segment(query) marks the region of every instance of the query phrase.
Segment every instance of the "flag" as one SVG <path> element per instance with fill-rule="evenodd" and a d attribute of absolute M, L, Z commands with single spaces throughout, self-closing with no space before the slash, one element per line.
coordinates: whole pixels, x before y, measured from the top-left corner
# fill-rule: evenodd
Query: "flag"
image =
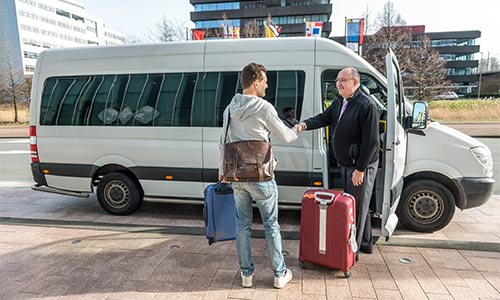
<path fill-rule="evenodd" d="M 306 22 L 306 36 L 321 36 L 322 27 L 323 23 L 321 22 Z"/>
<path fill-rule="evenodd" d="M 346 46 L 350 49 L 360 54 L 360 47 L 363 43 L 364 37 L 364 18 L 357 19 L 346 19 Z"/>
<path fill-rule="evenodd" d="M 270 38 L 279 37 L 281 33 L 281 26 L 277 26 L 273 24 L 268 24 L 265 22 L 264 21 L 265 31 L 265 36 L 266 38 Z"/>
<path fill-rule="evenodd" d="M 224 26 L 224 39 L 239 39 L 240 37 L 240 27 L 236 26 Z"/>
<path fill-rule="evenodd" d="M 364 19 L 346 19 L 347 25 L 346 23 L 347 29 L 347 42 L 355 42 L 361 45 L 363 40 L 364 23 Z"/>
<path fill-rule="evenodd" d="M 193 40 L 203 40 L 204 38 L 204 34 L 205 34 L 204 30 L 193 30 Z"/>

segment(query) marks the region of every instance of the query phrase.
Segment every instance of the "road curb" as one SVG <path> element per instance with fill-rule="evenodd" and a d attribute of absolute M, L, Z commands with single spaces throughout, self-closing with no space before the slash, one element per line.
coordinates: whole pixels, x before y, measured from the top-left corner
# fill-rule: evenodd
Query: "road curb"
<path fill-rule="evenodd" d="M 62 220 L 34 219 L 20 218 L 0 217 L 0 224 L 29 226 L 42 227 L 53 227 L 75 229 L 80 229 L 127 232 L 141 233 L 162 234 L 194 235 L 201 236 L 205 235 L 205 227 L 175 226 L 157 226 L 132 224 L 121 224 L 97 222 Z M 468 241 L 461 241 L 413 238 L 393 237 L 386 241 L 377 237 L 373 238 L 378 241 L 374 245 L 385 246 L 396 246 L 401 247 L 424 248 L 460 250 L 477 251 L 496 252 L 500 253 L 500 243 L 485 242 L 477 241 L 472 242 Z M 281 231 L 282 240 L 300 240 L 300 233 L 296 231 Z M 265 238 L 265 234 L 264 230 L 254 230 L 252 232 L 252 238 Z"/>

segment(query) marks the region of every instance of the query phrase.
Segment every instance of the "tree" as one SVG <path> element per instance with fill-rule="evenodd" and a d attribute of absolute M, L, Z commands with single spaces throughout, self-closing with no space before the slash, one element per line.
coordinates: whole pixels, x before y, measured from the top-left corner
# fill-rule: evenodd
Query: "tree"
<path fill-rule="evenodd" d="M 485 58 L 481 59 L 480 64 L 480 68 L 482 73 L 486 73 L 491 72 L 500 71 L 500 67 L 499 60 L 495 57 L 488 57 L 490 58 Z"/>
<path fill-rule="evenodd" d="M 17 70 L 15 67 L 16 63 L 15 58 L 10 49 L 3 47 L 0 50 L 0 97 L 3 102 L 12 102 L 14 111 L 14 121 L 16 124 L 19 120 L 18 115 L 18 104 L 22 101 L 28 101 L 31 85 L 30 86 L 31 79 L 24 76 L 22 70 Z"/>
<path fill-rule="evenodd" d="M 163 15 L 160 21 L 155 24 L 155 28 L 151 32 L 150 40 L 156 42 L 158 41 L 163 42 L 167 42 L 183 40 L 185 39 L 185 26 L 179 23 L 175 24 L 175 23 L 167 19 L 165 15 Z"/>
<path fill-rule="evenodd" d="M 446 74 L 445 62 L 439 56 L 438 52 L 430 46 L 430 39 L 426 36 L 422 36 L 419 41 L 414 42 L 412 36 L 411 28 L 407 26 L 400 14 L 395 11 L 393 3 L 389 1 L 385 3 L 382 11 L 374 22 L 379 28 L 375 34 L 366 37 L 363 49 L 363 57 L 382 73 L 386 72 L 385 56 L 390 48 L 398 59 L 404 85 L 410 87 L 412 86 L 417 89 L 417 93 L 421 98 L 430 96 L 434 93 L 440 90 L 434 87 L 440 86 L 446 86 L 450 84 L 444 79 Z"/>
<path fill-rule="evenodd" d="M 410 63 L 412 36 L 410 29 L 406 27 L 406 23 L 399 14 L 395 10 L 392 2 L 388 1 L 384 6 L 383 11 L 378 16 L 374 23 L 379 29 L 375 34 L 365 37 L 365 41 L 363 47 L 363 55 L 365 59 L 373 65 L 376 69 L 385 74 L 385 56 L 387 53 L 388 49 L 392 49 L 398 59 L 401 70 L 404 74 L 406 70 L 411 68 L 411 61 Z"/>
<path fill-rule="evenodd" d="M 125 38 L 125 44 L 137 44 L 146 43 L 146 39 L 142 37 L 130 34 L 128 34 Z"/>
<path fill-rule="evenodd" d="M 443 92 L 443 88 L 429 88 L 432 87 L 443 87 L 451 85 L 446 79 L 445 61 L 441 59 L 437 50 L 431 47 L 431 42 L 428 36 L 424 34 L 419 37 L 419 47 L 412 48 L 412 68 L 406 72 L 404 80 L 405 84 L 415 88 L 416 92 L 415 97 L 418 99 L 428 99 L 435 95 Z"/>
<path fill-rule="evenodd" d="M 245 38 L 256 38 L 261 37 L 261 29 L 259 25 L 258 24 L 256 19 L 251 20 L 253 21 L 249 21 L 245 22 L 242 31 L 242 36 Z"/>

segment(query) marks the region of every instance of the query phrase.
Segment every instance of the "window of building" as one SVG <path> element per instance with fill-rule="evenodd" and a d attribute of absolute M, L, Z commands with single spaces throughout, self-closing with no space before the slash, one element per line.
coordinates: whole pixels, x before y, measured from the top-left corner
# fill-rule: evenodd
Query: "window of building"
<path fill-rule="evenodd" d="M 72 25 L 67 23 L 58 21 L 57 24 L 60 27 L 67 29 L 71 29 L 72 27 Z"/>
<path fill-rule="evenodd" d="M 58 37 L 58 36 L 57 32 L 46 30 L 42 29 L 41 32 L 41 34 L 53 37 Z"/>
<path fill-rule="evenodd" d="M 26 65 L 25 67 L 25 71 L 28 72 L 34 72 L 35 68 L 35 66 L 31 65 Z"/>
<path fill-rule="evenodd" d="M 71 17 L 75 20 L 82 23 L 85 23 L 84 18 L 78 15 L 74 14 L 72 14 Z"/>
<path fill-rule="evenodd" d="M 55 12 L 55 9 L 52 7 L 42 3 L 38 3 L 38 7 L 42 9 L 46 10 L 50 12 Z"/>
<path fill-rule="evenodd" d="M 75 39 L 72 36 L 64 34 L 58 34 L 58 38 L 69 41 L 73 41 Z"/>
<path fill-rule="evenodd" d="M 53 25 L 56 25 L 56 21 L 53 19 L 42 16 L 40 16 L 40 20 L 45 23 Z"/>
<path fill-rule="evenodd" d="M 216 3 L 200 4 L 196 4 L 195 7 L 195 12 L 202 11 L 208 11 L 229 10 L 235 10 L 240 9 L 240 2 L 228 2 L 224 3 Z"/>
<path fill-rule="evenodd" d="M 24 58 L 37 59 L 39 55 L 38 53 L 27 51 L 23 51 Z"/>
<path fill-rule="evenodd" d="M 35 14 L 31 12 L 20 10 L 19 9 L 18 13 L 21 17 L 22 16 L 36 20 L 38 20 L 38 16 Z"/>
<path fill-rule="evenodd" d="M 45 48 L 49 49 L 52 48 L 59 48 L 61 47 L 55 44 L 50 42 L 42 41 L 42 47 Z M 58 35 L 55 33 L 54 33 L 54 34 Z"/>
<path fill-rule="evenodd" d="M 41 30 L 37 27 L 27 25 L 23 24 L 20 24 L 20 28 L 23 30 L 32 32 L 37 33 L 41 32 L 39 31 Z"/>
<path fill-rule="evenodd" d="M 201 21 L 197 21 L 196 24 L 196 28 L 218 28 L 222 26 L 240 26 L 240 21 L 239 19 L 237 20 L 217 20 Z"/>
<path fill-rule="evenodd" d="M 25 3 L 29 5 L 37 7 L 36 6 L 36 1 L 30 0 L 19 0 L 20 2 Z"/>
<path fill-rule="evenodd" d="M 24 45 L 28 45 L 33 46 L 40 47 L 41 45 L 40 41 L 33 39 L 29 39 L 23 38 L 22 41 Z"/>
<path fill-rule="evenodd" d="M 75 42 L 81 44 L 87 44 L 87 40 L 79 38 L 76 38 L 75 36 L 74 41 Z"/>
<path fill-rule="evenodd" d="M 68 12 L 64 10 L 57 8 L 56 9 L 56 14 L 69 18 L 71 17 L 71 14 Z"/>
<path fill-rule="evenodd" d="M 236 92 L 242 92 L 238 72 L 186 73 L 125 74 L 119 75 L 99 75 L 60 77 L 53 77 L 46 80 L 42 95 L 40 118 L 41 125 L 109 126 L 151 126 L 222 127 L 222 113 Z M 290 71 L 268 71 L 268 93 L 265 98 L 274 105 L 279 113 L 288 105 L 296 110 L 296 118 L 300 120 L 304 92 L 305 76 L 304 71 Z"/>
<path fill-rule="evenodd" d="M 74 26 L 73 24 L 73 29 L 74 31 L 82 33 L 86 33 L 86 32 L 85 28 L 80 27 L 78 26 Z"/>

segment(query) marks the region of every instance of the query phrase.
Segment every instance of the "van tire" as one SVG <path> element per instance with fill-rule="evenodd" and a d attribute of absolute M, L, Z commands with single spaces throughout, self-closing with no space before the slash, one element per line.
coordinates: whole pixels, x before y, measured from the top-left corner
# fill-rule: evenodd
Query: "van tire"
<path fill-rule="evenodd" d="M 130 214 L 139 208 L 143 199 L 142 193 L 138 183 L 125 174 L 120 172 L 112 172 L 104 176 L 97 186 L 97 196 L 100 206 L 109 213 L 115 215 L 126 215 Z"/>
<path fill-rule="evenodd" d="M 419 232 L 432 232 L 437 231 L 447 226 L 452 219 L 455 211 L 455 204 L 453 195 L 445 186 L 438 182 L 426 179 L 420 179 L 410 182 L 404 189 L 397 210 L 397 214 L 402 224 L 408 229 Z"/>

